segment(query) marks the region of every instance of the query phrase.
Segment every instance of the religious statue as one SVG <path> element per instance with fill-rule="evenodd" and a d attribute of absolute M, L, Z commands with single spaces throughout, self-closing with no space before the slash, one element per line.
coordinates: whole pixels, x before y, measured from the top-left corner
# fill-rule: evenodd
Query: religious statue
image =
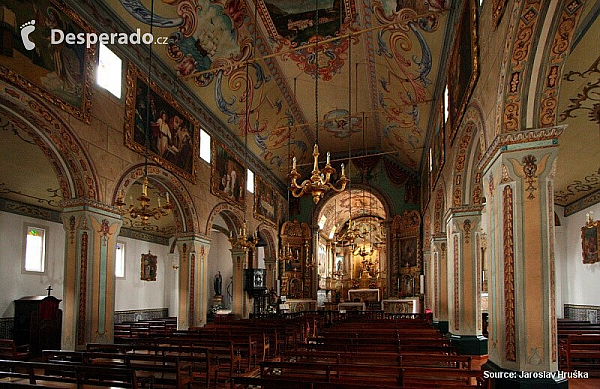
<path fill-rule="evenodd" d="M 222 277 L 220 271 L 218 271 L 214 278 L 214 285 L 215 295 L 220 296 L 222 293 Z"/>

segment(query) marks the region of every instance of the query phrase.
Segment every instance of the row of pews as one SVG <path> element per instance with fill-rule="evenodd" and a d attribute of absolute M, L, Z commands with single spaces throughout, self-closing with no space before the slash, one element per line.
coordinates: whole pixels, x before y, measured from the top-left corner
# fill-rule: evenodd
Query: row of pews
<path fill-rule="evenodd" d="M 467 388 L 487 386 L 488 382 L 483 376 L 483 372 L 473 368 L 471 357 L 458 355 L 457 349 L 451 346 L 449 341 L 422 319 L 374 319 L 365 315 L 356 315 L 330 326 L 317 326 L 315 334 L 310 334 L 303 340 L 281 350 L 280 358 L 259 362 L 260 368 L 255 377 L 233 377 L 231 388 L 260 387 L 264 389 L 279 388 L 431 388 Z"/>
<path fill-rule="evenodd" d="M 600 376 L 600 324 L 594 324 L 588 321 L 580 321 L 569 319 L 557 319 L 557 333 L 560 357 L 559 360 L 559 369 L 569 371 L 579 370 L 588 372 L 592 376 Z"/>
<path fill-rule="evenodd" d="M 25 387 L 30 385 L 66 387 L 125 387 L 129 388 L 148 387 L 183 388 L 190 387 L 217 387 L 217 382 L 230 382 L 232 377 L 251 373 L 258 370 L 258 363 L 277 358 L 281 349 L 290 348 L 297 342 L 303 342 L 316 333 L 317 320 L 309 315 L 303 315 L 276 320 L 243 320 L 182 330 L 171 328 L 172 320 L 128 323 L 118 325 L 120 333 L 115 343 L 89 343 L 84 351 L 44 350 L 41 361 L 34 362 L 9 360 L 0 360 L 0 387 Z M 105 374 L 98 374 L 98 369 L 106 369 Z"/>

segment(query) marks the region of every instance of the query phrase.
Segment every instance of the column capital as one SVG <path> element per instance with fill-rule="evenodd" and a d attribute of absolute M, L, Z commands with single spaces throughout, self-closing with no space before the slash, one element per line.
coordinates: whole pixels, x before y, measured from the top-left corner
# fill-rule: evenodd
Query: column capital
<path fill-rule="evenodd" d="M 448 209 L 444 216 L 447 225 L 449 220 L 454 218 L 473 217 L 481 216 L 481 213 L 483 209 L 483 205 L 472 205 L 468 206 L 453 207 Z"/>
<path fill-rule="evenodd" d="M 566 127 L 566 124 L 553 127 L 536 129 L 530 129 L 518 132 L 504 133 L 498 134 L 494 140 L 493 140 L 478 164 L 478 168 L 485 173 L 493 163 L 502 153 L 516 151 L 544 148 L 558 145 L 558 139 Z"/>

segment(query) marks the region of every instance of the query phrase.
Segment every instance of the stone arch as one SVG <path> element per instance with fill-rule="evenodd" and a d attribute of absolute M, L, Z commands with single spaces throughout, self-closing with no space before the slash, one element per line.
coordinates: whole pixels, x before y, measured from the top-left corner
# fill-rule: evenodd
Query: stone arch
<path fill-rule="evenodd" d="M 273 228 L 269 224 L 262 223 L 256 228 L 261 237 L 265 237 L 267 245 L 265 249 L 265 258 L 277 258 L 277 250 L 276 241 L 274 237 L 276 233 Z"/>
<path fill-rule="evenodd" d="M 392 209 L 392 200 L 388 196 L 388 195 L 375 186 L 371 186 L 362 184 L 353 184 L 351 189 L 354 190 L 358 189 L 360 190 L 364 190 L 371 193 L 376 197 L 377 197 L 383 206 L 388 219 L 391 220 L 393 215 Z M 314 213 L 314 217 L 319 217 L 323 208 L 329 201 L 333 197 L 339 193 L 329 192 L 316 206 Z M 348 188 L 345 190 L 349 190 Z"/>
<path fill-rule="evenodd" d="M 436 235 L 442 234 L 445 230 L 445 224 L 443 220 L 445 208 L 445 186 L 442 182 L 438 187 L 436 194 L 434 206 L 433 217 L 433 234 Z"/>
<path fill-rule="evenodd" d="M 244 218 L 243 212 L 239 209 L 225 202 L 223 202 L 216 205 L 211 211 L 207 220 L 205 231 L 206 236 L 211 236 L 211 230 L 214 220 L 217 215 L 221 214 L 226 223 L 229 230 L 233 232 L 235 237 L 237 237 L 238 229 L 242 226 Z"/>
<path fill-rule="evenodd" d="M 529 128 L 555 126 L 557 118 L 558 94 L 562 77 L 562 69 L 582 10 L 585 2 L 560 1 L 555 9 L 546 1 L 527 1 L 517 0 L 514 5 L 507 34 L 508 38 L 501 70 L 502 81 L 498 91 L 498 100 L 502 105 L 502 110 L 497 116 L 495 132 L 514 132 Z M 544 66 L 535 77 L 533 73 L 539 68 L 531 65 L 538 59 L 543 59 Z M 551 17 L 554 21 L 548 30 L 543 28 L 544 21 Z M 540 47 L 540 42 L 551 42 Z M 529 98 L 535 99 L 532 103 L 528 102 Z"/>
<path fill-rule="evenodd" d="M 192 198 L 187 189 L 179 178 L 160 166 L 152 164 L 147 165 L 148 178 L 163 189 L 168 190 L 171 194 L 176 205 L 174 214 L 176 222 L 177 233 L 200 233 L 198 218 Z M 119 194 L 126 193 L 136 181 L 144 176 L 145 172 L 145 165 L 142 163 L 133 166 L 126 170 L 118 180 L 112 194 L 111 204 L 114 205 Z"/>
<path fill-rule="evenodd" d="M 455 144 L 454 153 L 451 160 L 453 163 L 453 171 L 451 187 L 451 202 L 448 203 L 448 207 L 456 207 L 471 203 L 471 201 L 468 190 L 471 186 L 468 181 L 469 173 L 477 172 L 477 164 L 479 160 L 476 156 L 481 156 L 486 148 L 485 139 L 481 134 L 485 132 L 482 112 L 477 102 L 472 102 L 468 106 L 464 117 L 455 140 Z"/>
<path fill-rule="evenodd" d="M 0 80 L 0 122 L 10 123 L 28 134 L 48 158 L 56 174 L 60 184 L 63 200 L 76 199 L 85 199 L 99 202 L 103 201 L 98 178 L 93 164 L 90 157 L 69 125 L 57 114 L 44 103 L 32 96 L 5 83 Z"/>

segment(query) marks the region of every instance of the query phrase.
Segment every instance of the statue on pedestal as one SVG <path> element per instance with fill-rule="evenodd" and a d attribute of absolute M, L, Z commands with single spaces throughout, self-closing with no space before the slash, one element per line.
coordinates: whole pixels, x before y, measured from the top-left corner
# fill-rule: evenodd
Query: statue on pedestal
<path fill-rule="evenodd" d="M 222 277 L 220 271 L 218 271 L 214 278 L 214 287 L 215 295 L 217 296 L 221 296 L 222 294 Z"/>

